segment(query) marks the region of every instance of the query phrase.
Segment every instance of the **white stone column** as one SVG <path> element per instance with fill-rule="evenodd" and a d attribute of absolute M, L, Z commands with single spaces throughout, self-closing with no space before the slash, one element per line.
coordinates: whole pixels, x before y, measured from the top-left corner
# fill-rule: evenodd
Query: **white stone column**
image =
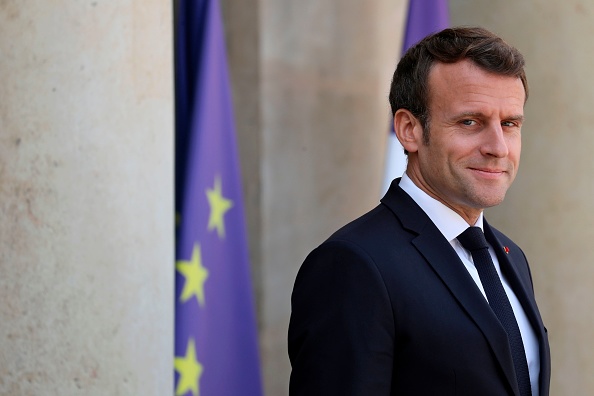
<path fill-rule="evenodd" d="M 173 392 L 173 140 L 172 3 L 161 1 L 67 1 L 0 1 L 0 395 L 164 395 Z"/>

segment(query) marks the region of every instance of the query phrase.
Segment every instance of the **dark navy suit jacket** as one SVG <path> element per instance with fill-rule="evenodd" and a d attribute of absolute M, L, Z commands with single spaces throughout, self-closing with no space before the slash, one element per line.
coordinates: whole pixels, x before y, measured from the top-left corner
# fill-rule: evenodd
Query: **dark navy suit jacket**
<path fill-rule="evenodd" d="M 398 178 L 376 208 L 339 230 L 307 257 L 297 276 L 292 296 L 292 310 L 289 328 L 289 355 L 292 366 L 289 395 L 351 395 L 372 396 L 395 395 L 461 395 L 484 396 L 518 395 L 511 354 L 505 331 L 452 247 L 425 213 L 398 185 Z M 535 301 L 530 270 L 524 254 L 519 247 L 484 221 L 485 236 L 497 253 L 501 269 L 522 305 L 536 334 L 540 350 L 540 395 L 548 395 L 550 378 L 550 353 L 546 331 Z"/>

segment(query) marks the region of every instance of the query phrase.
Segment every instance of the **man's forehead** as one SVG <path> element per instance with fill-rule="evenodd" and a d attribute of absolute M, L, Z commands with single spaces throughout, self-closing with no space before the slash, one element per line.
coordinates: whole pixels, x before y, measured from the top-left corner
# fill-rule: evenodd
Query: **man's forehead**
<path fill-rule="evenodd" d="M 500 91 L 501 84 L 511 84 L 512 89 L 503 93 L 502 99 L 506 99 L 513 102 L 520 97 L 521 107 L 525 104 L 526 96 L 526 92 L 523 82 L 520 77 L 506 75 L 497 73 L 487 70 L 468 59 L 464 59 L 453 63 L 435 62 L 430 69 L 427 83 L 429 104 L 436 95 L 441 96 L 451 96 L 455 92 L 467 94 L 470 97 L 474 96 L 479 97 L 482 95 L 490 95 L 492 91 Z M 518 96 L 522 90 L 521 97 Z"/>
<path fill-rule="evenodd" d="M 520 78 L 503 73 L 498 73 L 488 69 L 478 64 L 469 58 L 464 58 L 455 62 L 448 62 L 434 61 L 431 66 L 428 75 L 430 80 L 432 75 L 437 75 L 435 74 L 458 76 L 462 70 L 471 70 L 483 73 L 486 75 L 514 78 L 521 80 Z"/>

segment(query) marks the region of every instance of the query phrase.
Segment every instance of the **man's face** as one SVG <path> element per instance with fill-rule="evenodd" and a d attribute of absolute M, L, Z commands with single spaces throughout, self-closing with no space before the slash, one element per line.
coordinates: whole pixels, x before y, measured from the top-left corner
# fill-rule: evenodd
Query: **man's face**
<path fill-rule="evenodd" d="M 496 75 L 483 70 L 467 59 L 453 64 L 436 63 L 429 74 L 429 144 L 418 143 L 416 152 L 409 156 L 409 174 L 423 190 L 460 214 L 468 221 L 474 221 L 482 209 L 501 203 L 518 170 L 521 148 L 521 132 L 525 94 L 522 82 L 519 78 Z"/>

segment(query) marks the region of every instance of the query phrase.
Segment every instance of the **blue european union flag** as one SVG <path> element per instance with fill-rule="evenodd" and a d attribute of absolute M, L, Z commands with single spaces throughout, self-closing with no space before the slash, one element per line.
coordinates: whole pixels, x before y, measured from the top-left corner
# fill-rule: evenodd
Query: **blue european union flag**
<path fill-rule="evenodd" d="M 253 298 L 251 285 L 239 165 L 222 23 L 218 0 L 178 0 L 176 12 L 175 53 L 176 121 L 176 209 L 178 216 L 176 235 L 175 372 L 176 395 L 261 395 L 262 391 Z"/>

